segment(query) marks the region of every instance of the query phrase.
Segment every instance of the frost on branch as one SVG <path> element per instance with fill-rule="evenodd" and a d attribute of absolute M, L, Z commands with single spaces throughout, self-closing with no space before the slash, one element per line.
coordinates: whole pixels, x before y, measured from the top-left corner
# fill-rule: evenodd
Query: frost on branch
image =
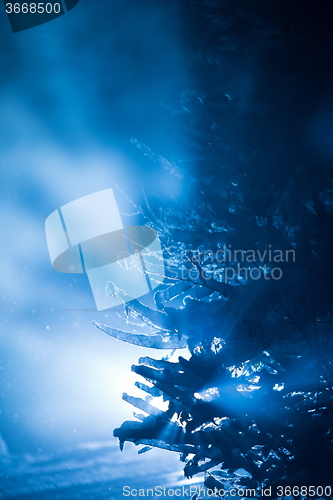
<path fill-rule="evenodd" d="M 140 137 L 132 139 L 133 146 L 156 165 L 159 181 L 144 187 L 143 202 L 139 209 L 146 222 L 157 230 L 164 246 L 166 278 L 154 295 L 154 304 L 150 307 L 136 300 L 125 305 L 125 315 L 140 326 L 140 335 L 96 325 L 118 339 L 144 346 L 172 349 L 187 346 L 189 359 L 179 356 L 178 361 L 143 358 L 132 369 L 147 381 L 137 383 L 143 394 L 142 398 L 124 398 L 141 411 L 114 431 L 122 447 L 127 440 L 143 447 L 141 452 L 157 447 L 180 453 L 186 478 L 204 472 L 206 487 L 238 485 L 256 488 L 278 485 L 331 485 L 333 457 L 333 333 L 332 322 L 333 242 L 332 149 L 322 124 L 333 102 L 324 89 L 332 87 L 333 81 L 327 70 L 332 64 L 333 44 L 327 1 L 283 0 L 210 1 L 200 0 L 192 4 L 190 17 L 196 24 L 188 41 L 198 50 L 190 55 L 187 64 L 195 76 L 192 88 L 183 89 L 172 102 L 162 102 L 161 112 L 169 112 L 173 139 L 185 147 L 181 158 L 171 149 L 158 153 Z M 277 249 L 284 258 L 267 263 L 259 257 Z M 168 193 L 170 177 L 180 196 Z M 281 269 L 281 275 L 277 280 L 273 267 Z M 295 259 L 286 259 L 287 252 L 294 252 Z M 237 259 L 233 257 L 232 249 L 240 249 Z M 162 398 L 164 410 L 157 408 Z M 238 263 L 244 270 L 238 274 Z"/>

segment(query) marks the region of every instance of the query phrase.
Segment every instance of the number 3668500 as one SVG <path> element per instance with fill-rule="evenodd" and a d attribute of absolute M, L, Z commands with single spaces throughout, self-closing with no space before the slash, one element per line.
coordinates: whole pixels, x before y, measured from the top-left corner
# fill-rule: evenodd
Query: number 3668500
<path fill-rule="evenodd" d="M 58 14 L 61 10 L 61 5 L 58 3 L 53 4 L 49 3 L 24 3 L 21 5 L 18 3 L 6 3 L 6 11 L 8 14 L 15 13 L 32 13 L 30 14 L 39 13 L 54 13 Z"/>

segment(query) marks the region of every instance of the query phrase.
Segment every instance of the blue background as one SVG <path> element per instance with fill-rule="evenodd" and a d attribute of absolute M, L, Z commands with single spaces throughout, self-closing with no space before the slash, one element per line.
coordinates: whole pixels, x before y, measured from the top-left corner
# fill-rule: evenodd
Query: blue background
<path fill-rule="evenodd" d="M 1 257 L 0 264 L 1 302 L 1 374 L 0 405 L 1 451 L 7 462 L 6 474 L 18 468 L 22 456 L 47 457 L 74 449 L 94 450 L 107 448 L 114 450 L 114 464 L 121 464 L 121 454 L 114 449 L 116 441 L 111 432 L 126 418 L 132 418 L 132 408 L 120 399 L 124 391 L 132 392 L 135 377 L 130 371 L 131 364 L 149 350 L 123 344 L 106 336 L 91 324 L 94 319 L 102 323 L 113 324 L 117 321 L 117 311 L 93 312 L 95 306 L 86 276 L 59 274 L 51 268 L 43 225 L 50 213 L 64 204 L 93 192 L 113 187 L 122 213 L 124 222 L 141 223 L 127 197 L 137 203 L 142 199 L 142 189 L 148 182 L 160 186 L 159 171 L 130 144 L 130 138 L 134 136 L 167 155 L 171 147 L 168 114 L 159 101 L 179 94 L 190 79 L 189 70 L 182 61 L 186 47 L 186 17 L 176 2 L 82 0 L 71 12 L 47 24 L 15 34 L 11 32 L 4 5 L 0 5 L 1 71 L 0 120 Z M 179 470 L 178 458 L 165 454 L 174 470 Z M 182 194 L 170 180 L 169 195 L 178 197 Z M 173 144 L 172 152 L 180 157 L 184 153 Z M 126 195 L 117 190 L 115 182 Z"/>

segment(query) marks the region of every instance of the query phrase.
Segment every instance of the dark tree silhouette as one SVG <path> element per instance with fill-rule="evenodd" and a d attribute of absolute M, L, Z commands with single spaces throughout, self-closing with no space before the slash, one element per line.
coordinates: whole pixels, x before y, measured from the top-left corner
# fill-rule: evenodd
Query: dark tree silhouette
<path fill-rule="evenodd" d="M 200 0 L 186 5 L 188 16 L 188 63 L 195 85 L 170 102 L 162 102 L 162 112 L 169 111 L 173 134 L 172 141 L 182 141 L 187 145 L 188 157 L 175 160 L 135 138 L 132 143 L 163 171 L 166 185 L 168 176 L 173 177 L 182 193 L 181 199 L 166 198 L 163 186 L 150 185 L 145 189 L 146 205 L 139 208 L 148 223 L 158 231 L 165 248 L 166 279 L 154 296 L 155 307 L 150 308 L 136 300 L 125 305 L 127 314 L 154 329 L 154 334 L 137 336 L 102 325 L 96 325 L 110 335 L 144 346 L 176 349 L 187 345 L 191 353 L 189 360 L 179 357 L 178 362 L 141 358 L 133 370 L 147 380 L 150 385 L 136 384 L 148 394 L 145 400 L 124 395 L 125 399 L 148 415 L 135 414 L 137 421 L 126 421 L 115 432 L 122 447 L 125 440 L 145 446 L 141 452 L 157 447 L 181 453 L 186 478 L 205 471 L 205 486 L 219 489 L 231 484 L 258 489 L 271 485 L 276 496 L 276 485 L 301 486 L 333 485 L 333 333 L 332 326 L 333 232 L 333 122 L 332 73 L 333 41 L 328 1 L 289 0 Z M 153 406 L 154 396 L 168 401 L 168 409 L 164 413 Z M 312 498 L 324 496 L 317 490 Z"/>

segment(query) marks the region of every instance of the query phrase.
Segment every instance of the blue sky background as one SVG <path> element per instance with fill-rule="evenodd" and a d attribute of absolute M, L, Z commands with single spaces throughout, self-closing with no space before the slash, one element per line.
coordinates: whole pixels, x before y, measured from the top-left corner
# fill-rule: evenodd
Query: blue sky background
<path fill-rule="evenodd" d="M 167 155 L 170 148 L 168 112 L 159 105 L 160 101 L 177 95 L 188 84 L 188 70 L 183 63 L 184 39 L 184 17 L 176 2 L 81 0 L 77 7 L 61 18 L 30 30 L 12 34 L 3 4 L 0 5 L 1 73 L 0 116 L 0 201 L 2 237 L 0 269 L 1 297 L 1 357 L 0 420 L 2 437 L 11 453 L 49 453 L 94 440 L 112 440 L 112 431 L 126 418 L 131 418 L 132 408 L 120 399 L 124 390 L 131 391 L 134 378 L 129 369 L 146 350 L 120 343 L 106 336 L 92 325 L 92 320 L 114 324 L 116 311 L 111 310 L 98 313 L 73 311 L 69 309 L 94 309 L 94 303 L 86 276 L 58 274 L 51 268 L 44 232 L 44 221 L 52 211 L 77 198 L 118 184 L 128 197 L 137 202 L 141 199 L 141 186 L 153 181 L 159 187 L 161 173 L 129 143 L 132 135 Z M 122 212 L 131 213 L 133 208 L 120 193 L 114 192 Z M 171 183 L 168 190 L 182 196 Z M 174 154 L 183 155 L 172 146 Z M 130 222 L 143 222 L 133 217 Z"/>
<path fill-rule="evenodd" d="M 220 32 L 205 28 L 206 18 L 198 19 L 197 4 L 188 0 L 81 0 L 74 9 L 62 17 L 39 27 L 12 34 L 3 2 L 0 7 L 0 203 L 1 225 L 0 296 L 0 499 L 71 500 L 110 500 L 121 497 L 120 487 L 128 481 L 142 485 L 173 484 L 183 475 L 178 455 L 155 450 L 138 457 L 130 444 L 121 455 L 112 432 L 126 419 L 131 419 L 133 408 L 121 400 L 123 391 L 136 394 L 131 366 L 142 355 L 164 355 L 115 341 L 93 326 L 92 320 L 117 326 L 120 309 L 96 312 L 92 294 L 86 276 L 60 274 L 52 269 L 47 249 L 44 226 L 45 220 L 54 210 L 71 201 L 94 192 L 112 187 L 122 214 L 136 212 L 128 200 L 142 202 L 142 189 L 150 184 L 168 200 L 190 200 L 174 179 L 138 151 L 129 141 L 133 136 L 170 161 L 186 160 L 186 171 L 196 168 L 198 173 L 210 173 L 232 147 L 240 159 L 249 152 L 253 141 L 256 154 L 264 153 L 263 167 L 277 164 L 272 156 L 277 146 L 274 133 L 295 126 L 296 139 L 304 143 L 304 152 L 313 169 L 313 189 L 328 195 L 333 144 L 332 111 L 329 58 L 333 48 L 325 11 L 314 17 L 311 9 L 299 18 L 300 35 L 292 34 L 286 48 L 277 48 L 276 59 L 270 62 L 270 42 L 279 45 L 275 32 L 264 26 L 253 46 L 227 63 L 234 44 L 226 44 L 226 54 L 208 75 L 202 68 L 208 68 L 217 47 L 211 53 L 209 47 Z M 200 140 L 205 137 L 205 124 L 186 134 L 186 125 L 178 132 L 173 130 L 166 102 L 190 107 L 189 122 L 199 120 L 206 105 L 217 118 L 228 98 L 234 101 L 232 111 L 240 124 L 225 135 L 216 131 L 216 140 L 200 149 Z M 303 181 L 303 171 L 297 168 L 299 152 L 287 153 L 285 165 L 296 163 L 295 175 L 278 171 L 276 179 L 281 178 L 281 189 L 293 189 L 298 178 L 306 196 L 301 204 L 301 194 L 291 198 L 291 221 L 297 221 L 305 203 L 309 211 L 302 224 L 306 226 L 311 207 L 306 200 L 311 198 Z M 271 89 L 275 91 L 271 109 L 277 111 L 261 142 L 262 122 L 256 120 L 256 112 L 263 116 L 269 112 Z M 147 222 L 134 215 L 123 215 L 124 224 L 143 224 Z M 261 196 L 268 186 L 264 176 L 256 188 Z M 218 194 L 225 177 L 223 173 L 212 192 Z M 254 211 L 262 210 L 256 193 L 252 206 Z M 225 70 L 227 76 L 225 85 L 218 80 Z M 200 102 L 200 113 L 196 114 L 194 100 Z M 257 167 L 255 155 L 248 168 Z M 331 210 L 331 198 L 327 197 L 327 212 Z M 248 187 L 256 182 L 250 175 Z M 203 162 L 205 149 L 211 151 Z M 247 191 L 245 181 L 239 192 Z M 327 44 L 324 52 L 320 38 Z M 257 295 L 251 301 L 256 307 Z M 191 187 L 192 200 L 196 187 Z"/>

